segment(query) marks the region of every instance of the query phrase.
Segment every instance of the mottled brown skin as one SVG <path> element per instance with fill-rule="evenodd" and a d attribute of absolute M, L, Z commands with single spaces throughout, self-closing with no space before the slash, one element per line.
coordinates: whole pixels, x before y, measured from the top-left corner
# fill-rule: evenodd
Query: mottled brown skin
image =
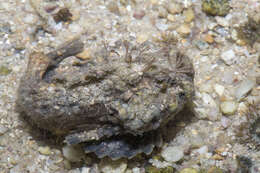
<path fill-rule="evenodd" d="M 110 48 L 106 45 L 96 52 L 95 56 L 89 61 L 75 65 L 69 63 L 64 68 L 59 65 L 63 60 L 82 51 L 84 45 L 78 40 L 74 40 L 63 45 L 56 50 L 46 55 L 39 53 L 33 53 L 30 55 L 27 70 L 24 76 L 21 80 L 20 86 L 18 91 L 17 110 L 39 127 L 47 130 L 55 134 L 67 136 L 65 141 L 70 144 L 94 140 L 99 141 L 109 137 L 127 134 L 141 135 L 147 132 L 155 130 L 163 126 L 178 113 L 191 98 L 193 94 L 193 77 L 194 73 L 192 65 L 189 58 L 177 52 L 172 53 L 173 48 L 169 46 L 157 49 L 156 45 L 148 42 L 137 46 L 133 46 L 127 41 L 120 42 L 117 47 Z M 122 50 L 126 53 L 121 55 L 117 52 Z"/>

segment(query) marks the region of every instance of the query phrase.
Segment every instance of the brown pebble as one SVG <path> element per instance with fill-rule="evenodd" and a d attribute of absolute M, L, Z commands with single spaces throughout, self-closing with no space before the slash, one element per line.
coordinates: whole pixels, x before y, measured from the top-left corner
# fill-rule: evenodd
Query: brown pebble
<path fill-rule="evenodd" d="M 82 60 L 86 60 L 91 58 L 91 51 L 88 49 L 84 49 L 84 50 L 76 55 L 76 57 Z"/>
<path fill-rule="evenodd" d="M 221 156 L 217 154 L 216 154 L 211 157 L 215 160 L 223 160 L 225 159 Z"/>
<path fill-rule="evenodd" d="M 204 41 L 206 41 L 208 43 L 213 43 L 214 41 L 214 37 L 213 39 L 212 35 L 208 34 L 204 37 Z"/>
<path fill-rule="evenodd" d="M 53 17 L 56 23 L 63 21 L 64 22 L 71 21 L 72 14 L 70 12 L 68 8 L 64 8 L 60 9 L 57 13 L 53 15 Z"/>
<path fill-rule="evenodd" d="M 145 15 L 145 11 L 143 10 L 138 10 L 140 11 L 135 11 L 133 15 L 133 17 L 139 20 L 141 20 Z"/>

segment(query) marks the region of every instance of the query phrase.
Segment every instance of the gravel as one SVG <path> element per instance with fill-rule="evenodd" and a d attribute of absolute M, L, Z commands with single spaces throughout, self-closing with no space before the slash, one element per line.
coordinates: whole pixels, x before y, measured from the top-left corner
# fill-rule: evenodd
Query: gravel
<path fill-rule="evenodd" d="M 164 159 L 169 162 L 176 162 L 182 159 L 184 155 L 184 153 L 183 148 L 178 146 L 171 146 L 167 147 L 163 149 L 161 154 Z"/>
<path fill-rule="evenodd" d="M 0 173 L 50 172 L 55 173 L 80 173 L 84 172 L 98 173 L 102 169 L 107 169 L 112 172 L 118 170 L 139 173 L 145 172 L 145 165 L 151 163 L 157 167 L 172 166 L 178 171 L 195 172 L 201 168 L 207 169 L 216 166 L 228 172 L 238 172 L 239 166 L 236 160 L 236 155 L 246 155 L 252 162 L 251 173 L 259 172 L 259 161 L 260 155 L 256 145 L 243 130 L 244 124 L 253 123 L 253 118 L 248 121 L 245 111 L 249 110 L 249 105 L 253 103 L 258 107 L 260 102 L 259 81 L 260 72 L 259 67 L 259 44 L 254 40 L 244 40 L 239 35 L 236 28 L 246 24 L 248 17 L 258 18 L 260 4 L 255 0 L 248 2 L 240 0 L 233 0 L 227 1 L 230 7 L 219 12 L 223 17 L 207 12 L 214 16 L 209 16 L 203 12 L 201 8 L 202 0 L 169 0 L 101 1 L 68 1 L 62 0 L 54 1 L 34 0 L 20 1 L 8 0 L 10 1 L 0 0 L 0 117 Z M 111 165 L 115 164 L 105 159 L 98 159 L 94 156 L 87 154 L 83 156 L 92 158 L 92 162 L 86 162 L 84 157 L 80 162 L 76 162 L 63 152 L 63 146 L 48 144 L 43 134 L 38 136 L 35 129 L 31 130 L 29 126 L 20 119 L 18 114 L 15 110 L 16 93 L 19 82 L 26 68 L 29 54 L 34 51 L 49 52 L 65 41 L 78 35 L 88 40 L 85 44 L 85 50 L 79 57 L 85 61 L 92 57 L 92 53 L 99 45 L 94 44 L 95 40 L 102 40 L 111 44 L 116 40 L 127 35 L 142 42 L 146 40 L 160 42 L 162 34 L 169 34 L 174 36 L 178 41 L 177 45 L 180 50 L 191 58 L 196 73 L 194 82 L 196 89 L 192 103 L 192 111 L 180 114 L 176 121 L 169 123 L 163 146 L 179 146 L 184 149 L 173 152 L 178 154 L 161 158 L 163 151 L 155 151 L 151 155 L 126 161 L 118 161 L 115 168 Z M 69 21 L 56 23 L 53 18 L 54 14 L 66 6 L 73 15 Z M 172 162 L 181 158 L 183 162 Z M 224 116 L 231 113 L 233 116 Z M 236 132 L 241 129 L 241 133 Z"/>

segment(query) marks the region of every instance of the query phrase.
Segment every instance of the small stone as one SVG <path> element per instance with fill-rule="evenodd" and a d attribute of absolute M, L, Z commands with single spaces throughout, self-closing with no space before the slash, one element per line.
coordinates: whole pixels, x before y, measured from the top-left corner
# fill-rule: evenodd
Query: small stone
<path fill-rule="evenodd" d="M 212 96 L 204 92 L 202 94 L 202 99 L 204 104 L 210 106 L 211 107 L 215 107 L 216 105 L 216 103 L 212 97 Z"/>
<path fill-rule="evenodd" d="M 222 116 L 221 119 L 221 124 L 223 128 L 226 128 L 230 126 L 231 122 L 231 120 L 224 116 Z"/>
<path fill-rule="evenodd" d="M 163 168 L 159 168 L 152 166 L 148 166 L 146 169 L 146 173 L 174 173 L 174 168 L 170 166 Z"/>
<path fill-rule="evenodd" d="M 114 1 L 110 1 L 107 6 L 108 10 L 113 13 L 119 15 L 120 15 L 120 11 L 118 6 L 116 2 Z"/>
<path fill-rule="evenodd" d="M 176 146 L 170 146 L 168 147 L 167 147 L 163 149 L 161 154 L 164 159 L 165 160 L 169 162 L 176 162 L 182 159 L 184 155 L 184 152 L 182 147 Z"/>
<path fill-rule="evenodd" d="M 224 160 L 224 159 L 221 155 L 217 154 L 216 154 L 212 156 L 212 159 L 217 160 Z"/>
<path fill-rule="evenodd" d="M 172 14 L 177 14 L 182 12 L 183 8 L 180 4 L 171 2 L 171 3 L 168 4 L 167 7 L 168 12 Z"/>
<path fill-rule="evenodd" d="M 215 17 L 216 20 L 219 25 L 224 27 L 228 27 L 230 22 L 225 18 L 221 17 L 217 17 L 219 16 Z"/>
<path fill-rule="evenodd" d="M 141 20 L 145 15 L 145 11 L 143 10 L 138 10 L 140 11 L 135 11 L 133 15 L 133 17 L 139 20 Z"/>
<path fill-rule="evenodd" d="M 158 0 L 150 0 L 151 4 L 155 5 L 158 4 Z"/>
<path fill-rule="evenodd" d="M 210 45 L 206 42 L 201 40 L 197 40 L 193 42 L 196 46 L 198 49 L 202 50 L 206 50 L 209 46 Z"/>
<path fill-rule="evenodd" d="M 130 169 L 128 169 L 124 172 L 127 173 L 132 173 L 134 172 Z"/>
<path fill-rule="evenodd" d="M 221 169 L 214 166 L 210 168 L 207 172 L 208 173 L 223 173 L 223 171 Z"/>
<path fill-rule="evenodd" d="M 68 160 L 72 162 L 77 162 L 81 160 L 84 156 L 84 151 L 83 153 L 82 149 L 78 146 L 67 145 L 62 148 L 63 156 Z"/>
<path fill-rule="evenodd" d="M 155 26 L 161 31 L 166 31 L 168 28 L 169 27 L 168 24 L 166 24 L 162 22 L 158 21 L 159 22 L 156 22 Z"/>
<path fill-rule="evenodd" d="M 211 43 L 210 44 L 214 42 L 214 39 L 211 34 L 207 34 L 206 36 L 205 34 L 204 41 L 206 41 L 207 43 Z"/>
<path fill-rule="evenodd" d="M 8 131 L 8 128 L 4 127 L 5 126 L 0 125 L 0 136 L 4 134 Z"/>
<path fill-rule="evenodd" d="M 208 153 L 208 146 L 205 145 L 196 150 L 196 152 L 200 154 L 201 155 L 206 155 L 204 154 Z"/>
<path fill-rule="evenodd" d="M 162 6 L 159 6 L 158 11 L 158 16 L 162 18 L 166 18 L 168 14 L 167 10 Z"/>
<path fill-rule="evenodd" d="M 192 20 L 193 22 L 193 20 L 195 16 L 193 10 L 190 8 L 186 10 L 183 12 L 183 14 L 185 17 L 185 22 L 190 23 Z"/>
<path fill-rule="evenodd" d="M 167 19 L 172 22 L 176 21 L 175 20 L 175 16 L 171 14 L 168 14 Z"/>
<path fill-rule="evenodd" d="M 108 158 L 104 158 L 106 159 L 102 159 L 100 165 L 99 163 L 99 167 L 102 173 L 125 173 L 127 167 L 127 163 L 126 160 L 118 160 L 114 161 Z"/>
<path fill-rule="evenodd" d="M 245 95 L 251 91 L 255 84 L 255 82 L 249 79 L 247 79 L 245 80 L 239 84 L 240 85 L 236 88 L 235 93 L 235 95 L 238 100 L 243 99 L 241 98 L 245 97 Z"/>
<path fill-rule="evenodd" d="M 81 168 L 81 173 L 90 173 L 91 171 L 91 169 L 86 167 L 82 167 L 84 168 Z"/>
<path fill-rule="evenodd" d="M 230 65 L 234 63 L 236 55 L 235 54 L 233 50 L 231 49 L 227 51 L 226 51 L 221 54 L 221 59 L 226 63 L 224 64 Z"/>
<path fill-rule="evenodd" d="M 45 147 L 42 146 L 38 148 L 38 150 L 41 154 L 46 155 L 50 155 L 51 153 L 50 147 L 49 146 L 45 146 Z"/>
<path fill-rule="evenodd" d="M 187 24 L 183 24 L 179 26 L 176 31 L 180 34 L 182 35 L 186 35 L 190 34 L 191 30 L 190 26 Z"/>
<path fill-rule="evenodd" d="M 182 169 L 179 173 L 199 173 L 196 169 L 192 168 L 186 168 Z"/>
<path fill-rule="evenodd" d="M 140 44 L 148 40 L 148 36 L 145 34 L 138 34 L 137 37 L 136 41 L 138 41 L 136 42 Z"/>
<path fill-rule="evenodd" d="M 37 19 L 35 15 L 31 14 L 27 14 L 24 19 L 24 22 L 28 24 L 33 24 L 37 22 Z"/>
<path fill-rule="evenodd" d="M 199 89 L 201 92 L 212 93 L 212 85 L 208 83 L 205 83 L 201 85 Z"/>
<path fill-rule="evenodd" d="M 88 49 L 84 49 L 83 51 L 76 55 L 76 57 L 82 60 L 86 60 L 91 58 L 91 51 Z"/>
<path fill-rule="evenodd" d="M 214 88 L 215 92 L 219 95 L 217 96 L 222 96 L 223 95 L 225 90 L 224 86 L 217 84 L 215 84 Z"/>
<path fill-rule="evenodd" d="M 72 15 L 69 10 L 68 8 L 63 8 L 61 9 L 57 12 L 57 13 L 53 15 L 53 19 L 54 19 L 56 23 L 62 22 L 66 22 L 71 21 Z"/>
<path fill-rule="evenodd" d="M 220 106 L 222 113 L 226 115 L 232 115 L 236 112 L 237 108 L 237 103 L 233 101 L 225 101 L 221 103 Z"/>
<path fill-rule="evenodd" d="M 11 70 L 5 66 L 0 66 L 0 76 L 5 76 L 11 73 L 13 71 Z"/>
<path fill-rule="evenodd" d="M 189 143 L 192 148 L 199 148 L 204 145 L 205 145 L 204 141 L 205 142 L 203 138 L 199 135 L 194 135 L 192 136 L 191 136 L 189 140 L 190 140 L 190 143 Z"/>
<path fill-rule="evenodd" d="M 224 16 L 228 14 L 230 9 L 229 2 L 229 0 L 203 0 L 202 5 L 202 11 L 209 15 L 216 16 Z"/>

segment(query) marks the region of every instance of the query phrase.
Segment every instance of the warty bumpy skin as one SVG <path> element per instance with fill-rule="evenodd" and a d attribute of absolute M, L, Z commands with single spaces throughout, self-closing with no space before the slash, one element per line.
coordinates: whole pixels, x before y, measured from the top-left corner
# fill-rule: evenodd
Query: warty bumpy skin
<path fill-rule="evenodd" d="M 93 57 L 87 61 L 76 63 L 69 63 L 62 67 L 60 65 L 65 59 L 81 52 L 84 46 L 80 40 L 76 39 L 62 45 L 54 51 L 47 54 L 39 52 L 35 52 L 30 55 L 27 70 L 21 81 L 18 91 L 17 110 L 40 128 L 45 129 L 57 135 L 65 136 L 65 142 L 69 144 L 74 144 L 93 141 L 100 142 L 112 137 L 126 135 L 141 136 L 146 133 L 156 130 L 163 126 L 177 114 L 192 97 L 194 90 L 193 82 L 194 72 L 190 59 L 176 50 L 174 46 L 163 46 L 161 47 L 154 43 L 146 42 L 136 46 L 127 41 L 119 40 L 114 47 L 110 47 L 106 44 L 96 51 Z"/>

